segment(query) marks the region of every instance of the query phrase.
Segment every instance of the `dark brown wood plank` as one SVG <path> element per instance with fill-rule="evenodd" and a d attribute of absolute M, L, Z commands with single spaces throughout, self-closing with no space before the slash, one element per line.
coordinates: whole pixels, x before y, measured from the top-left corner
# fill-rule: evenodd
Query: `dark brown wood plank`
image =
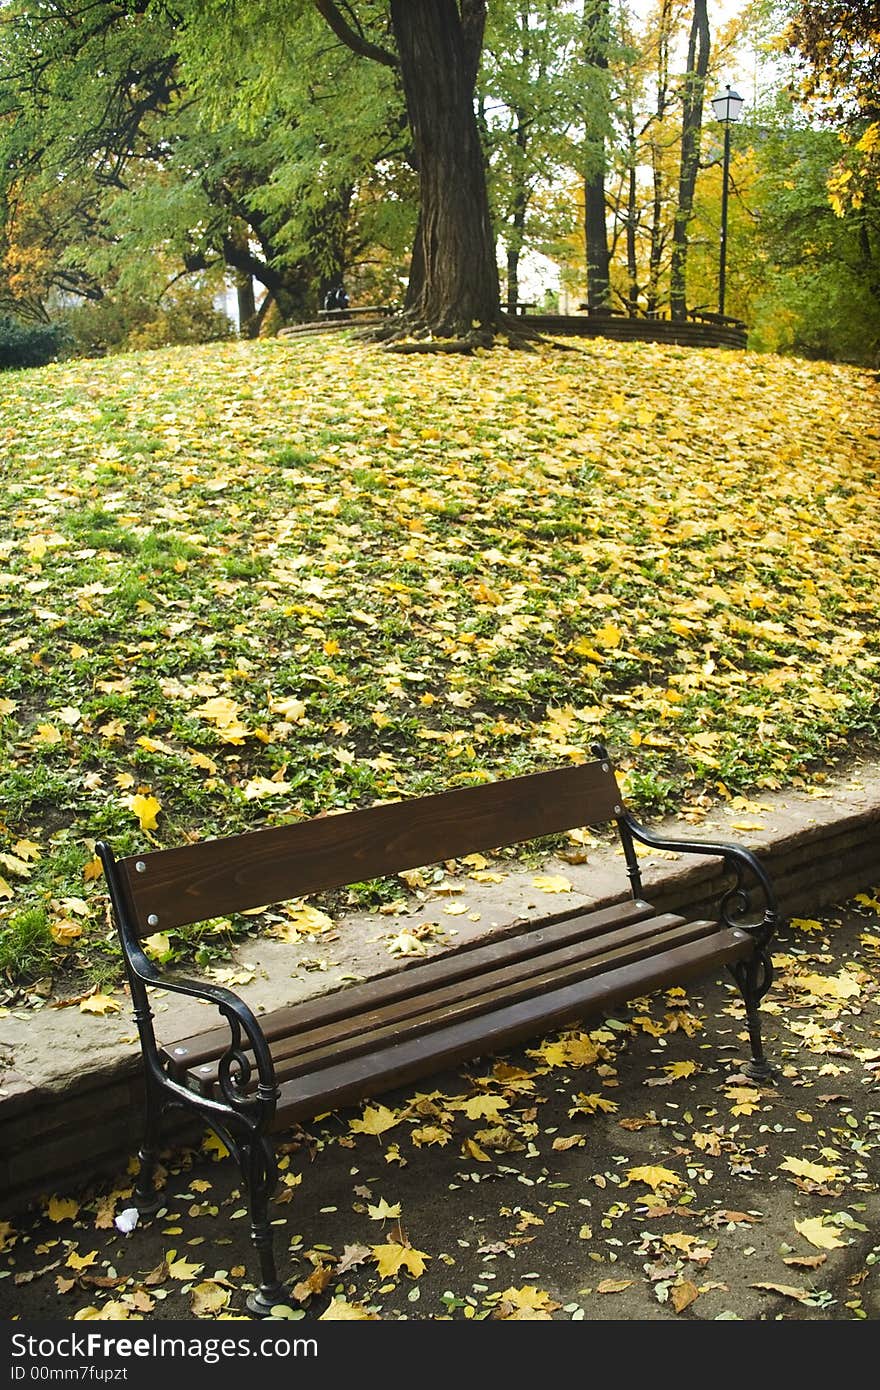
<path fill-rule="evenodd" d="M 511 934 L 487 944 L 464 946 L 427 961 L 402 965 L 394 971 L 261 1016 L 259 1022 L 267 1042 L 305 1032 L 457 981 L 493 967 L 525 959 L 569 942 L 591 938 L 654 915 L 654 910 L 648 902 L 630 900 L 589 913 L 567 911 L 539 921 L 516 923 Z M 166 1045 L 164 1051 L 176 1075 L 220 1056 L 229 1044 L 229 1029 L 225 1024 Z"/>
<path fill-rule="evenodd" d="M 325 1067 L 283 1084 L 275 1124 L 276 1130 L 328 1110 L 351 1104 L 440 1071 L 459 1062 L 493 1054 L 549 1030 L 567 1026 L 592 1013 L 665 986 L 681 984 L 714 968 L 751 955 L 754 942 L 744 933 L 722 928 L 706 937 L 546 993 L 503 1006 L 491 1014 L 472 1018 L 434 1032 L 427 1047 L 424 1038 L 410 1039 Z"/>
<path fill-rule="evenodd" d="M 646 955 L 658 949 L 657 941 L 668 940 L 671 945 L 716 930 L 715 922 L 687 923 L 683 918 L 670 914 L 649 919 L 601 936 L 567 943 L 552 950 L 492 969 L 406 999 L 301 1034 L 277 1040 L 271 1050 L 279 1076 L 308 1069 L 325 1048 L 356 1049 L 379 1046 L 396 1032 L 402 1037 L 409 1032 L 426 1032 L 436 1021 L 450 1021 L 467 1010 L 488 1011 L 509 996 L 511 1000 L 531 992 L 541 992 L 559 985 L 563 976 L 593 973 L 607 967 L 610 960 Z"/>
<path fill-rule="evenodd" d="M 271 1048 L 278 1082 L 283 1082 L 345 1058 L 350 1059 L 412 1037 L 422 1037 L 429 1052 L 433 1046 L 433 1033 L 456 1022 L 492 1013 L 519 1000 L 553 992 L 566 985 L 607 972 L 630 961 L 644 959 L 670 948 L 717 933 L 717 923 L 708 921 L 690 922 L 674 917 L 654 919 L 614 933 L 598 941 L 575 944 L 512 967 L 505 967 L 467 982 L 470 988 L 465 992 L 460 984 L 404 1002 L 405 1016 L 395 1016 L 400 1005 L 349 1021 L 353 1026 L 341 1023 L 339 1035 L 333 1038 L 331 1030 L 317 1030 L 303 1039 L 281 1039 Z M 208 1094 L 216 1079 L 216 1063 L 211 1061 L 189 1073 L 189 1079 Z M 529 973 L 514 974 L 525 967 Z"/>
<path fill-rule="evenodd" d="M 122 859 L 117 867 L 128 888 L 137 932 L 149 933 L 286 900 L 479 851 L 492 850 L 575 827 L 611 820 L 622 799 L 609 764 L 591 762 L 368 808 Z"/>

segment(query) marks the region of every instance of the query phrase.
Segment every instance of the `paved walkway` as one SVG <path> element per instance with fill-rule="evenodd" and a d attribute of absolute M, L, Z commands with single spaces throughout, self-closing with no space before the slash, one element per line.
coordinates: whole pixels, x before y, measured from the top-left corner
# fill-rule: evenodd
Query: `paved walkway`
<path fill-rule="evenodd" d="M 777 942 L 777 980 L 762 1009 L 768 1052 L 780 1071 L 775 1085 L 753 1085 L 738 1070 L 747 1051 L 738 993 L 720 981 L 638 1002 L 609 1021 L 512 1051 L 499 1061 L 439 1076 L 374 1104 L 321 1118 L 282 1155 L 282 1182 L 273 1214 L 283 1277 L 294 1289 L 298 1317 L 314 1331 L 328 1319 L 408 1320 L 863 1320 L 880 1316 L 880 915 L 876 884 L 865 884 L 861 901 L 795 921 Z M 124 1166 L 97 1184 L 61 1186 L 30 1212 L 0 1224 L 0 1312 L 8 1319 L 204 1320 L 242 1317 L 252 1255 L 237 1168 L 209 1146 L 168 1150 L 161 1174 L 166 1201 L 157 1219 L 125 1232 L 132 1181 Z"/>

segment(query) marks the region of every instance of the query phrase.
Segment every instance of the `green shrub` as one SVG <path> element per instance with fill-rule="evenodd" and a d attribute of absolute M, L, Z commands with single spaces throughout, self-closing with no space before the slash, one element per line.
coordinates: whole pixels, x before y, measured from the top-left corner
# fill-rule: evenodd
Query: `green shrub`
<path fill-rule="evenodd" d="M 206 289 L 182 285 L 163 297 L 160 303 L 130 295 L 114 293 L 97 302 L 86 303 L 65 312 L 64 321 L 72 339 L 74 353 L 91 356 L 120 351 L 159 348 L 166 346 L 214 341 L 234 335 L 234 328 L 228 316 L 214 307 L 212 293 Z"/>
<path fill-rule="evenodd" d="M 53 361 L 66 346 L 67 338 L 62 326 L 58 324 L 31 323 L 4 315 L 0 317 L 0 369 L 39 367 Z"/>

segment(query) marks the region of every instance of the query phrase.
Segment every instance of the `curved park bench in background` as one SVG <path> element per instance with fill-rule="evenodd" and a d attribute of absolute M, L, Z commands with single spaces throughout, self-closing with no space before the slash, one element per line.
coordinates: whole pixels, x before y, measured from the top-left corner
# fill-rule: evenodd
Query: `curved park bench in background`
<path fill-rule="evenodd" d="M 762 1051 L 758 1006 L 773 976 L 768 947 L 779 919 L 773 887 L 757 857 L 740 845 L 661 837 L 642 827 L 626 808 L 607 750 L 597 743 L 592 762 L 506 779 L 116 860 L 109 844 L 99 845 L 131 991 L 145 1067 L 146 1123 L 134 1200 L 145 1215 L 160 1209 L 153 1182 L 162 1114 L 174 1106 L 196 1114 L 221 1136 L 242 1168 L 260 1269 L 260 1285 L 248 1298 L 249 1311 L 262 1316 L 289 1299 L 277 1275 L 268 1210 L 277 1175 L 271 1135 L 293 1124 L 566 1025 L 625 1000 L 728 967 L 745 1002 L 752 1057 L 747 1069 L 758 1079 L 772 1074 Z M 232 990 L 164 975 L 145 955 L 140 941 L 153 933 L 587 826 L 615 822 L 626 862 L 632 898 L 597 911 L 577 910 L 517 921 L 500 937 L 460 948 L 258 1018 Z M 717 909 L 705 920 L 658 912 L 644 899 L 635 842 L 656 848 L 721 859 Z M 149 998 L 149 986 L 186 994 L 216 1007 L 226 1023 L 166 1045 L 156 1044 Z"/>

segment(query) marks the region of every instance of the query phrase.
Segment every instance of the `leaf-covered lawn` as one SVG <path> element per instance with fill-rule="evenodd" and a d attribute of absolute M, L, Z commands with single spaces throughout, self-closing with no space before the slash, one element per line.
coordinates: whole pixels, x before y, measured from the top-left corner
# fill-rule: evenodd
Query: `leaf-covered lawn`
<path fill-rule="evenodd" d="M 125 356 L 0 376 L 3 439 L 0 595 L 2 599 L 0 905 L 15 939 L 0 934 L 0 969 L 24 970 L 23 943 L 33 938 L 31 974 L 49 969 L 49 951 L 99 953 L 107 930 L 92 844 L 100 835 L 127 853 L 148 840 L 161 844 L 583 758 L 600 735 L 623 767 L 634 806 L 655 811 L 794 782 L 878 734 L 880 438 L 875 379 L 854 369 L 747 354 L 596 342 L 528 355 L 500 350 L 468 359 L 391 357 L 363 344 L 327 338 L 293 344 L 275 340 Z"/>

